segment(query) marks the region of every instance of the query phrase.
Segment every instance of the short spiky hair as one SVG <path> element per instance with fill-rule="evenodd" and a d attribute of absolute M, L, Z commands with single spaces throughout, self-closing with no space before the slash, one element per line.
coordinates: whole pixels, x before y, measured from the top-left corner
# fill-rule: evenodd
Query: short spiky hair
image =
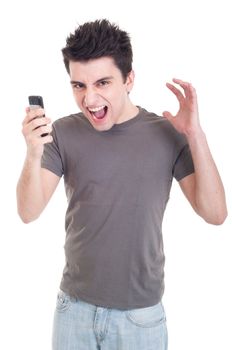
<path fill-rule="evenodd" d="M 109 22 L 108 20 L 104 19 L 100 20 L 97 20 L 93 22 L 87 22 L 77 28 L 74 33 L 69 36 L 66 41 L 66 45 L 62 50 L 65 66 L 68 73 L 70 73 L 69 66 L 69 61 L 85 61 L 106 56 L 112 57 L 116 65 L 120 70 L 124 79 L 125 80 L 132 69 L 132 62 L 133 56 L 131 44 L 129 36 L 127 32 L 120 30 L 118 26 Z"/>

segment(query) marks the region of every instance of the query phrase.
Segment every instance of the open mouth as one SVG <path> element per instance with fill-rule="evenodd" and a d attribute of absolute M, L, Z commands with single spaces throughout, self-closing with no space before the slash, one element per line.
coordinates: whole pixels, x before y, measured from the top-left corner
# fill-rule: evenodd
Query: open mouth
<path fill-rule="evenodd" d="M 107 113 L 108 107 L 106 106 L 99 106 L 101 107 L 92 108 L 88 108 L 88 109 L 92 116 L 94 120 L 100 120 L 104 119 Z"/>

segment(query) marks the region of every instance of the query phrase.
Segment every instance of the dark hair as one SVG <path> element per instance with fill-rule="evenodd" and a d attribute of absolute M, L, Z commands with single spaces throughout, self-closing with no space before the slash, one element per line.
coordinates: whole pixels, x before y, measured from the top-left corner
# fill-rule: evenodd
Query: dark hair
<path fill-rule="evenodd" d="M 62 50 L 65 66 L 68 73 L 70 73 L 69 66 L 69 61 L 86 61 L 90 59 L 94 59 L 106 56 L 112 57 L 116 65 L 121 72 L 124 79 L 126 80 L 128 74 L 132 69 L 132 64 L 133 54 L 129 36 L 127 32 L 120 30 L 118 26 L 109 22 L 108 20 L 104 19 L 100 20 L 97 20 L 93 22 L 87 22 L 77 28 L 73 34 L 70 34 L 66 41 L 66 46 Z"/>

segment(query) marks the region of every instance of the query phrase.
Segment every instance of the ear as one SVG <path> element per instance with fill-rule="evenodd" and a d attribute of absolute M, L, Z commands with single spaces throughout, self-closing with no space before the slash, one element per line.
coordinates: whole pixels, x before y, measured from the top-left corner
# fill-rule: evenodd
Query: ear
<path fill-rule="evenodd" d="M 128 74 L 125 84 L 126 85 L 127 93 L 129 94 L 133 87 L 134 83 L 135 74 L 133 70 L 131 70 Z"/>

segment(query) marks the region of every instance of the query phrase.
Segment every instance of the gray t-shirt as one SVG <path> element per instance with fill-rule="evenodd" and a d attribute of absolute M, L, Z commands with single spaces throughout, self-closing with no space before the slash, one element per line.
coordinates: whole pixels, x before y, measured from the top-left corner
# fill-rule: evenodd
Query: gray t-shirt
<path fill-rule="evenodd" d="M 65 249 L 66 263 L 60 288 L 69 295 L 99 306 L 122 309 L 148 307 L 157 303 L 161 300 L 164 290 L 164 263 L 165 259 L 163 250 L 162 227 L 163 214 L 168 200 L 173 177 L 178 180 L 194 172 L 192 158 L 185 137 L 177 132 L 166 119 L 140 108 L 138 115 L 123 123 L 114 125 L 110 130 L 100 132 L 94 129 L 82 112 L 56 120 L 53 125 L 54 142 L 45 145 L 41 166 L 63 177 L 68 201 L 65 223 L 66 233 Z"/>

